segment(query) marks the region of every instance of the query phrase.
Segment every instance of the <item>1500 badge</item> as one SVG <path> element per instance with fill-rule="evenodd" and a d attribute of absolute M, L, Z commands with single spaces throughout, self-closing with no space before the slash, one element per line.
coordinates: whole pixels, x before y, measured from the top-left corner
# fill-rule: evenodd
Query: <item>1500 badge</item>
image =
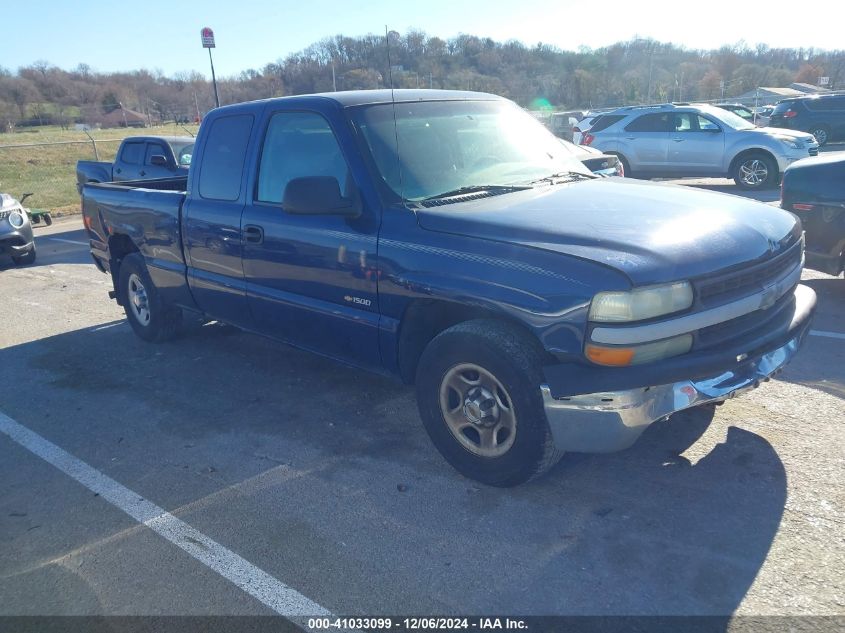
<path fill-rule="evenodd" d="M 372 305 L 372 301 L 368 299 L 346 295 L 344 298 L 345 301 L 348 302 L 368 307 Z"/>

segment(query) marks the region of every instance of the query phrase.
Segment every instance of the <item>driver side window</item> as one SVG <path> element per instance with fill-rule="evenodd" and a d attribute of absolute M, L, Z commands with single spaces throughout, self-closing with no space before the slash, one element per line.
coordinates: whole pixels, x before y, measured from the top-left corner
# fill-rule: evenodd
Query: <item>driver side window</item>
<path fill-rule="evenodd" d="M 349 169 L 335 136 L 327 121 L 319 114 L 307 112 L 280 112 L 273 115 L 268 126 L 261 155 L 256 196 L 256 201 L 281 204 L 286 185 L 294 178 L 313 176 L 331 176 L 337 179 L 341 192 L 345 195 L 350 178 Z"/>

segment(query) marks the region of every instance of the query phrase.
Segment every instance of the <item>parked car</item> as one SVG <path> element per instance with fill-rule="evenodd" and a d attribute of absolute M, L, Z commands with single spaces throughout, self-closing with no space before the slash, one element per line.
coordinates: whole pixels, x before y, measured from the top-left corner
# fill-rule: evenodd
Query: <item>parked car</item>
<path fill-rule="evenodd" d="M 841 152 L 802 160 L 790 165 L 784 173 L 781 192 L 781 207 L 798 215 L 801 219 L 804 228 L 806 241 L 806 267 L 837 275 L 845 270 L 845 156 Z"/>
<path fill-rule="evenodd" d="M 821 147 L 829 142 L 845 140 L 845 93 L 834 95 L 816 95 L 791 98 L 779 101 L 775 106 L 770 119 L 770 126 L 803 131 L 813 134 Z"/>
<path fill-rule="evenodd" d="M 583 147 L 590 147 L 583 142 L 586 134 L 592 131 L 599 132 L 617 121 L 622 119 L 623 115 L 608 114 L 607 112 L 598 112 L 593 116 L 587 117 L 580 121 L 572 130 L 572 142 Z"/>
<path fill-rule="evenodd" d="M 760 126 L 756 119 L 754 111 L 750 108 L 741 104 L 733 104 L 724 103 L 720 104 L 713 104 L 717 107 L 735 114 L 746 121 L 755 125 Z"/>
<path fill-rule="evenodd" d="M 27 211 L 18 200 L 9 194 L 0 193 L 0 253 L 11 257 L 16 265 L 25 265 L 34 263 L 36 259 L 36 249 L 31 222 Z"/>
<path fill-rule="evenodd" d="M 120 145 L 115 163 L 83 160 L 77 162 L 77 186 L 80 191 L 83 184 L 90 182 L 106 182 L 132 180 L 143 178 L 164 178 L 186 174 L 190 166 L 194 143 L 193 137 L 133 136 L 124 139 Z"/>
<path fill-rule="evenodd" d="M 762 127 L 766 127 L 770 126 L 770 121 L 771 115 L 774 109 L 774 105 L 766 105 L 764 106 L 760 106 L 753 108 L 755 118 L 754 121 L 757 126 Z"/>
<path fill-rule="evenodd" d="M 547 117 L 541 120 L 555 136 L 567 140 L 573 139 L 573 130 L 579 119 L 583 118 L 584 114 L 580 111 L 567 111 L 565 112 L 558 112 L 552 113 Z"/>
<path fill-rule="evenodd" d="M 617 156 L 605 154 L 598 150 L 587 146 L 573 144 L 563 139 L 558 139 L 564 147 L 575 159 L 579 161 L 593 173 L 600 176 L 615 176 L 624 177 L 624 170 L 621 162 Z"/>
<path fill-rule="evenodd" d="M 606 116 L 616 117 L 611 124 L 597 130 L 595 125 L 584 137 L 582 144 L 589 145 L 606 153 L 620 156 L 626 175 L 637 177 L 731 177 L 743 189 L 759 189 L 778 186 L 779 176 L 790 163 L 818 153 L 818 144 L 810 134 L 788 130 L 758 128 L 732 113 L 715 106 L 665 104 L 653 106 L 632 106 L 618 109 Z"/>
<path fill-rule="evenodd" d="M 191 311 L 415 384 L 420 414 L 429 436 L 448 462 L 465 475 L 491 485 L 515 485 L 548 470 L 564 451 L 607 452 L 629 447 L 651 423 L 682 409 L 721 401 L 758 385 L 792 358 L 808 330 L 815 305 L 815 292 L 799 283 L 803 248 L 800 222 L 785 211 L 740 197 L 590 174 L 541 124 L 508 100 L 481 93 L 419 90 L 372 90 L 287 97 L 221 107 L 208 113 L 198 133 L 194 163 L 186 178 L 83 186 L 83 216 L 96 266 L 111 275 L 115 297 L 139 338 L 158 343 L 176 335 L 183 310 Z M 328 382 L 308 394 L 319 417 L 321 390 L 332 389 Z"/>

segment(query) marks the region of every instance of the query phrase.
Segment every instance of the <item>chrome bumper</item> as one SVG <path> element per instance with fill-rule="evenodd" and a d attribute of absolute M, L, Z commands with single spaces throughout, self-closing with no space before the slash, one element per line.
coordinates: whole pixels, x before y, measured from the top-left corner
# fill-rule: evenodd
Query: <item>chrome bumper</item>
<path fill-rule="evenodd" d="M 806 327 L 786 344 L 732 370 L 711 378 L 616 392 L 596 393 L 561 399 L 554 398 L 548 385 L 540 385 L 546 415 L 557 447 L 565 451 L 596 453 L 612 452 L 628 448 L 654 422 L 682 410 L 708 403 L 723 401 L 757 387 L 760 383 L 781 370 L 795 355 L 808 328 Z"/>

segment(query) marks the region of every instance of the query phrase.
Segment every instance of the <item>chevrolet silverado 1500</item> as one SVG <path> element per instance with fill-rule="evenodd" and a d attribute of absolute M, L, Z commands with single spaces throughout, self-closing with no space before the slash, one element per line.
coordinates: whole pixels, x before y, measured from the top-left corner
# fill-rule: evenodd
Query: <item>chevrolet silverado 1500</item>
<path fill-rule="evenodd" d="M 793 357 L 807 332 L 815 304 L 815 293 L 799 283 L 804 256 L 800 223 L 788 212 L 736 197 L 619 178 L 597 178 L 567 154 L 552 134 L 508 100 L 481 93 L 385 90 L 287 97 L 213 109 L 202 123 L 188 177 L 83 186 L 83 210 L 94 262 L 113 278 L 113 297 L 123 306 L 134 332 L 147 341 L 164 341 L 177 333 L 183 311 L 190 311 L 415 384 L 421 419 L 434 444 L 458 471 L 489 485 L 516 485 L 550 468 L 564 451 L 615 451 L 629 446 L 653 422 L 690 407 L 723 401 L 768 379 Z"/>

